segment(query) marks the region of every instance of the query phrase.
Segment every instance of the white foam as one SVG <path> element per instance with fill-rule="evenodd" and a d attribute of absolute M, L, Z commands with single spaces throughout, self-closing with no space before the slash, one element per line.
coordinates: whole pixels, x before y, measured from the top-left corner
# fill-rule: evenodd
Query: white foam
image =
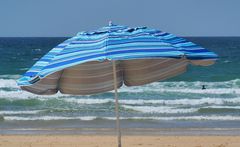
<path fill-rule="evenodd" d="M 201 107 L 203 108 L 207 108 L 220 109 L 240 109 L 240 106 L 208 106 L 206 107 Z"/>
<path fill-rule="evenodd" d="M 224 115 L 226 116 L 214 115 L 210 115 L 212 116 L 187 116 L 171 117 L 132 117 L 132 118 L 130 117 L 126 119 L 135 119 L 150 120 L 167 120 L 165 121 L 170 120 L 199 120 L 197 121 L 204 120 L 212 120 L 227 121 L 225 120 L 231 121 L 238 120 L 239 122 L 240 118 L 239 116 Z M 127 118 L 122 118 L 125 119 Z"/>
<path fill-rule="evenodd" d="M 54 95 L 48 96 L 50 95 L 37 95 L 24 91 L 20 90 L 16 91 L 8 91 L 0 90 L 0 98 L 3 98 L 11 100 L 24 99 L 30 99 L 39 98 L 39 100 L 46 98 L 46 99 L 51 98 L 57 98 L 63 96 L 62 94 L 58 93 Z"/>
<path fill-rule="evenodd" d="M 2 98 L 10 100 L 18 100 L 37 99 L 42 101 L 46 101 L 53 98 L 57 99 L 61 101 L 65 101 L 70 103 L 87 104 L 102 104 L 110 102 L 114 103 L 114 99 L 107 98 L 101 98 L 95 99 L 90 96 L 77 96 L 79 97 L 68 95 L 64 95 L 60 93 L 58 93 L 54 95 L 49 96 L 37 95 L 33 94 L 23 91 L 1 91 L 0 89 L 0 98 Z M 120 104 L 131 105 L 139 105 L 149 104 L 170 105 L 192 105 L 194 106 L 206 104 L 209 105 L 223 105 L 227 103 L 234 104 L 240 104 L 240 97 L 232 98 L 211 98 L 205 97 L 207 98 L 193 99 L 189 98 L 177 99 L 166 99 L 168 100 L 160 99 L 133 99 L 121 100 L 120 98 L 119 102 Z"/>
<path fill-rule="evenodd" d="M 93 120 L 97 118 L 96 116 L 91 116 L 75 117 L 71 117 L 55 116 L 46 116 L 30 117 L 25 117 L 11 116 L 8 116 L 4 117 L 4 120 L 17 120 L 26 121 L 33 120 L 31 121 L 38 120 L 46 120 L 44 121 L 53 120 L 79 120 L 88 121 Z"/>
<path fill-rule="evenodd" d="M 136 104 L 140 105 L 147 104 L 155 104 L 172 105 L 194 105 L 211 104 L 216 104 L 220 105 L 225 103 L 228 102 L 233 102 L 240 103 L 240 98 L 223 99 L 221 98 L 208 98 L 194 99 L 190 99 L 184 98 L 186 99 L 182 99 L 164 100 L 158 100 L 154 99 L 150 100 L 145 100 L 141 99 L 135 100 L 120 100 L 120 104 L 122 102 L 124 104 L 129 104 L 133 105 Z"/>
<path fill-rule="evenodd" d="M 0 88 L 19 88 L 19 86 L 17 86 L 17 84 L 15 80 L 9 79 L 0 79 Z"/>
<path fill-rule="evenodd" d="M 240 97 L 238 98 L 230 98 L 226 99 L 220 98 L 210 98 L 192 99 L 180 99 L 166 100 L 160 99 L 162 100 L 156 99 L 149 99 L 151 100 L 145 99 L 133 99 L 123 100 L 119 100 L 119 103 L 125 105 L 141 105 L 150 104 L 169 105 L 201 105 L 206 104 L 211 105 L 213 104 L 218 105 L 222 105 L 226 103 L 231 103 L 235 104 L 239 103 L 240 105 Z M 67 102 L 69 102 L 81 104 L 102 104 L 110 102 L 114 103 L 115 102 L 114 99 L 93 99 L 89 98 L 85 99 L 81 98 L 59 98 L 59 100 L 63 100 Z M 48 100 L 46 99 L 41 99 L 44 100 Z"/>
<path fill-rule="evenodd" d="M 186 116 L 168 117 L 120 117 L 121 120 L 163 120 L 167 121 L 176 120 L 193 120 L 198 121 L 203 120 L 222 121 L 240 121 L 240 116 L 222 115 L 212 115 L 210 116 Z M 117 118 L 113 117 L 103 117 L 91 116 L 73 117 L 52 116 L 48 116 L 32 117 L 25 117 L 11 116 L 7 116 L 3 118 L 7 121 L 17 120 L 22 121 L 26 121 L 33 120 L 31 121 L 38 120 L 42 120 L 46 121 L 53 120 L 78 120 L 89 121 L 97 119 L 115 120 Z"/>
<path fill-rule="evenodd" d="M 219 88 L 217 89 L 204 89 L 206 90 L 198 89 L 164 89 L 157 91 L 160 92 L 170 92 L 183 93 L 187 93 L 191 94 L 189 93 L 198 94 L 240 94 L 240 88 Z"/>
<path fill-rule="evenodd" d="M 167 114 L 182 113 L 190 113 L 197 112 L 198 110 L 198 108 L 192 108 L 186 109 L 178 108 L 163 106 L 133 106 L 123 105 L 124 108 L 136 111 L 143 113 L 162 113 Z"/>
<path fill-rule="evenodd" d="M 33 110 L 29 111 L 25 110 L 27 111 L 0 111 L 0 115 L 11 115 L 24 114 L 36 114 L 42 111 L 40 110 Z"/>
<path fill-rule="evenodd" d="M 174 117 L 156 118 L 154 119 L 163 120 L 217 120 L 221 121 L 219 120 L 223 121 L 228 120 L 228 121 L 232 120 L 230 121 L 238 120 L 239 122 L 240 118 L 239 116 L 224 115 L 226 116 L 214 115 L 210 115 L 212 116 L 188 116 Z"/>
<path fill-rule="evenodd" d="M 202 90 L 200 85 L 197 90 L 196 88 L 190 86 L 188 87 L 179 87 L 175 86 L 171 87 L 165 87 L 159 86 L 155 85 L 157 86 L 151 86 L 149 87 L 145 86 L 133 87 L 135 88 L 129 87 L 125 87 L 125 86 L 118 91 L 120 92 L 137 93 L 149 92 L 162 93 L 170 92 L 179 93 L 187 93 L 192 94 L 190 93 L 197 94 L 240 94 L 240 88 L 210 88 L 203 90 Z"/>
<path fill-rule="evenodd" d="M 60 99 L 65 101 L 68 102 L 82 104 L 102 104 L 110 102 L 114 102 L 114 100 L 112 99 L 83 99 L 69 98 L 63 98 L 65 99 Z"/>

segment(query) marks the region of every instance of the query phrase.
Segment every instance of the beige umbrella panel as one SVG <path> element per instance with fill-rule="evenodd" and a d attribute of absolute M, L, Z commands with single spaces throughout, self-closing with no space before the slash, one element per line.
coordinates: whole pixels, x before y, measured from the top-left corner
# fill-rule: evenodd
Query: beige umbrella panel
<path fill-rule="evenodd" d="M 29 86 L 21 86 L 22 89 L 36 94 L 47 95 L 54 94 L 59 91 L 64 94 L 83 95 L 87 95 L 100 93 L 109 91 L 114 89 L 113 66 L 111 61 L 106 60 L 102 62 L 94 61 L 85 63 L 73 66 L 51 74 L 35 83 Z M 215 60 L 188 60 L 184 58 L 180 59 L 165 58 L 163 59 L 141 59 L 116 61 L 117 88 L 122 87 L 123 83 L 127 86 L 137 86 L 147 84 L 152 82 L 164 80 L 175 76 L 183 73 L 187 70 L 187 65 L 191 64 L 198 65 L 207 66 L 213 64 Z"/>

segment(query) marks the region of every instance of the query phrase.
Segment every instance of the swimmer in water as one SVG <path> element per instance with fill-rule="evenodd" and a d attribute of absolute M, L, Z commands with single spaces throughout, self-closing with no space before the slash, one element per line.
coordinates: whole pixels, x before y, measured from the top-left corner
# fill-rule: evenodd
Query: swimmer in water
<path fill-rule="evenodd" d="M 206 89 L 205 85 L 202 85 L 202 90 L 205 90 Z"/>

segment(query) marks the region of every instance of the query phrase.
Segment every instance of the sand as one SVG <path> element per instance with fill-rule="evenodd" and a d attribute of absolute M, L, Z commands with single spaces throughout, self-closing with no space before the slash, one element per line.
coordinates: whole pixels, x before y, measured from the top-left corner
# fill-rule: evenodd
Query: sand
<path fill-rule="evenodd" d="M 98 135 L 0 135 L 0 147 L 117 147 L 116 142 L 116 136 Z M 122 141 L 123 147 L 240 147 L 240 136 L 136 136 L 130 135 L 132 136 L 123 136 Z"/>

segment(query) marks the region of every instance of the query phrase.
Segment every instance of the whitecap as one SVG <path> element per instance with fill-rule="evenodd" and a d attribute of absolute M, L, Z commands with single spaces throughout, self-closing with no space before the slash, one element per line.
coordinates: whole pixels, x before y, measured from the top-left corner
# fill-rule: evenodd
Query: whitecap
<path fill-rule="evenodd" d="M 197 112 L 198 110 L 198 108 L 187 108 L 189 109 L 185 108 L 186 109 L 182 108 L 178 108 L 165 106 L 136 106 L 122 105 L 123 108 L 124 106 L 124 108 L 136 111 L 143 113 L 159 113 L 168 114 L 185 113 L 190 113 Z"/>
<path fill-rule="evenodd" d="M 25 114 L 36 114 L 42 111 L 43 110 L 27 110 L 23 111 L 0 111 L 0 115 L 12 115 Z"/>
<path fill-rule="evenodd" d="M 201 115 L 199 116 L 187 116 L 161 117 L 120 117 L 121 120 L 161 120 L 165 121 L 178 120 L 185 120 L 199 121 L 203 120 L 210 121 L 240 121 L 240 116 L 222 115 L 215 115 L 205 116 Z M 99 119 L 111 120 L 115 120 L 117 118 L 113 117 L 106 117 L 88 116 L 69 117 L 57 116 L 47 116 L 29 117 L 25 117 L 11 116 L 7 116 L 3 118 L 5 119 L 3 120 L 10 121 L 14 120 L 23 121 L 30 121 L 41 120 L 45 121 L 56 120 L 76 120 L 89 121 Z"/>

